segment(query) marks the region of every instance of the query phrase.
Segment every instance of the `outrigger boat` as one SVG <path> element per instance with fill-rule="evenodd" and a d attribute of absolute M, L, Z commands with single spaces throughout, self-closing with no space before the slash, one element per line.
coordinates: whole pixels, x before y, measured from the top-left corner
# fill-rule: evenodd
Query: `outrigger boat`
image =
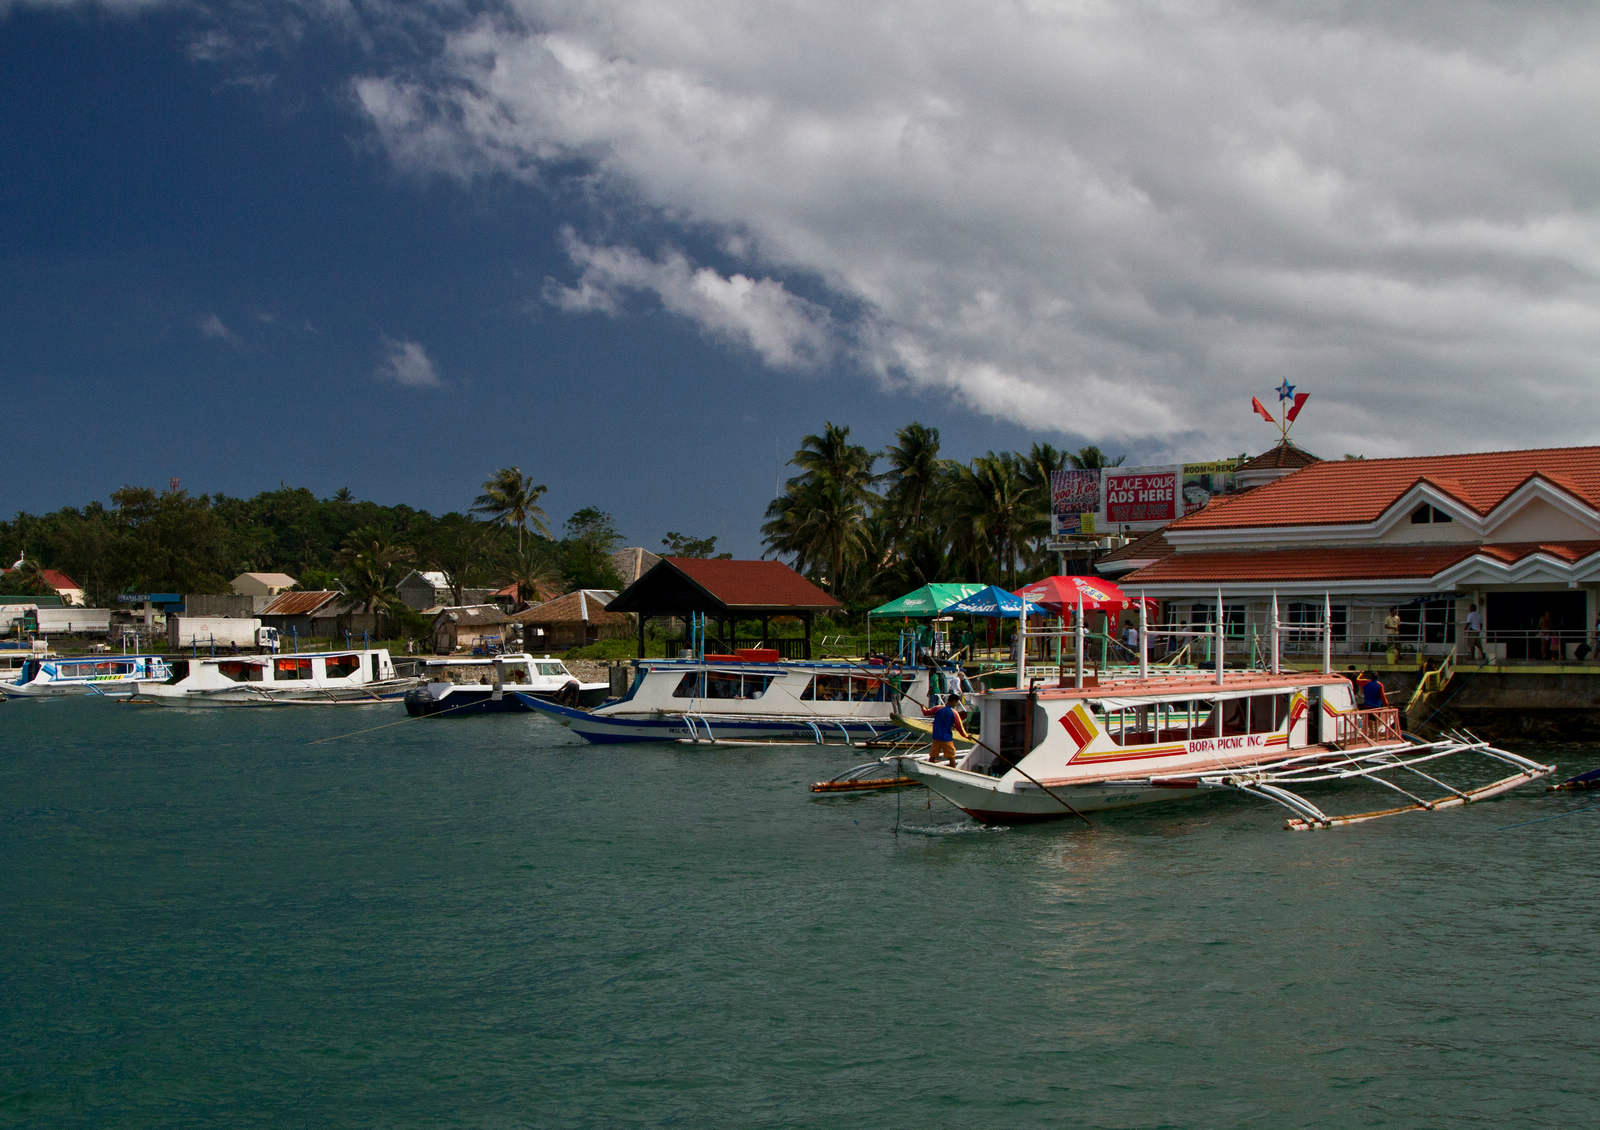
<path fill-rule="evenodd" d="M 1083 616 L 1076 617 L 1077 663 L 1072 680 L 1045 686 L 1029 679 L 1020 660 L 1015 687 L 981 692 L 979 742 L 953 765 L 930 763 L 925 752 L 892 754 L 883 760 L 981 822 L 1007 824 L 1067 817 L 1219 791 L 1230 791 L 1269 800 L 1289 810 L 1286 827 L 1301 830 L 1348 824 L 1402 812 L 1447 808 L 1494 796 L 1553 773 L 1554 768 L 1492 746 L 1466 733 L 1451 733 L 1431 742 L 1402 733 L 1398 708 L 1359 709 L 1351 681 L 1332 670 L 1330 622 L 1325 599 L 1322 671 L 1303 673 L 1281 668 L 1276 602 L 1272 611 L 1270 668 L 1230 670 L 1224 666 L 1221 598 L 1214 627 L 1204 632 L 1158 629 L 1164 633 L 1211 636 L 1216 665 L 1209 671 L 1192 668 L 1164 673 L 1150 669 L 1142 604 L 1139 667 L 1124 678 L 1084 670 Z M 1402 802 L 1393 807 L 1347 815 L 1331 815 L 1301 791 L 1308 787 L 1358 782 L 1389 790 Z M 1443 780 L 1443 765 L 1473 757 L 1513 772 L 1471 787 Z"/>
<path fill-rule="evenodd" d="M 537 658 L 523 652 L 486 658 L 454 658 L 423 661 L 426 683 L 404 694 L 407 713 L 413 716 L 474 714 L 492 712 L 527 712 L 530 708 L 513 692 L 520 692 L 540 699 L 576 707 L 597 707 L 610 695 L 609 681 L 580 682 L 559 659 L 548 656 Z"/>
<path fill-rule="evenodd" d="M 633 676 L 626 694 L 587 711 L 515 692 L 529 708 L 554 719 L 593 743 L 685 741 L 689 742 L 858 743 L 884 739 L 902 730 L 895 717 L 905 709 L 920 709 L 928 700 L 932 680 L 935 694 L 961 690 L 965 685 L 959 667 L 949 663 L 926 668 L 835 660 L 783 660 L 771 649 L 740 649 L 734 653 L 691 659 L 644 659 L 632 661 Z"/>
<path fill-rule="evenodd" d="M 247 655 L 172 660 L 165 679 L 139 682 L 132 701 L 167 706 L 202 707 L 252 707 L 282 705 L 370 705 L 395 702 L 421 683 L 418 677 L 398 676 L 387 648 L 335 652 Z"/>
<path fill-rule="evenodd" d="M 118 697 L 131 695 L 140 680 L 167 678 L 171 672 L 164 657 L 156 655 L 122 655 L 65 658 L 59 657 L 31 658 L 25 661 L 14 681 L 0 684 L 0 696 L 19 698 L 49 698 L 65 696 L 99 695 Z"/>

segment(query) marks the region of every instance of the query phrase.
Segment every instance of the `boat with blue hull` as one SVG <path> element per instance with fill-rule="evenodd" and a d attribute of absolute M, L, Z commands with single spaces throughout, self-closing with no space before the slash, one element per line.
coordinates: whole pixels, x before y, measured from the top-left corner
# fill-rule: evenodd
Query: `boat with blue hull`
<path fill-rule="evenodd" d="M 958 667 L 946 664 L 915 668 L 882 661 L 867 663 L 835 660 L 787 661 L 764 649 L 742 649 L 734 654 L 682 660 L 652 659 L 632 661 L 633 678 L 626 694 L 591 710 L 546 701 L 517 692 L 527 707 L 551 718 L 588 741 L 599 744 L 676 741 L 701 743 L 746 742 L 806 744 L 852 744 L 889 739 L 903 732 L 896 715 L 919 713 L 931 696 L 963 691 L 966 683 Z"/>
<path fill-rule="evenodd" d="M 92 695 L 119 697 L 132 695 L 141 680 L 164 679 L 172 675 L 167 659 L 158 655 L 119 655 L 109 656 L 30 658 L 24 662 L 14 681 L 0 684 L 0 696 L 18 698 L 47 698 Z"/>

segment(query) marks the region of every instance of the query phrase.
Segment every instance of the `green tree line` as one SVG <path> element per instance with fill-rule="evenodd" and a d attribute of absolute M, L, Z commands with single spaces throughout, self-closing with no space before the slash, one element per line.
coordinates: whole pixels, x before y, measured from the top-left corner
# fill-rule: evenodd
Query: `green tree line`
<path fill-rule="evenodd" d="M 914 422 L 900 429 L 888 449 L 877 453 L 849 440 L 850 428 L 827 422 L 821 434 L 805 436 L 790 462 L 797 470 L 767 509 L 761 534 L 768 554 L 783 558 L 852 607 L 874 606 L 932 581 L 986 581 L 1012 588 L 1057 569 L 1049 548 L 1052 471 L 1120 466 L 1125 456 L 1110 458 L 1094 445 L 1070 453 L 1036 442 L 1027 453 L 991 451 L 966 463 L 941 457 L 939 430 Z"/>
<path fill-rule="evenodd" d="M 581 587 L 616 587 L 620 582 L 610 557 L 622 540 L 608 512 L 584 507 L 566 521 L 560 537 L 553 537 L 540 501 L 546 490 L 514 467 L 497 471 L 466 511 L 436 515 L 404 505 L 388 506 L 354 499 L 346 488 L 323 500 L 304 488 L 283 487 L 246 499 L 126 486 L 110 494 L 110 506 L 99 502 L 42 515 L 22 513 L 0 525 L 0 548 L 11 562 L 22 556 L 27 564 L 0 580 L 0 591 L 42 591 L 41 567 L 62 570 L 84 587 L 91 606 L 112 605 L 120 594 L 137 592 L 226 593 L 234 576 L 247 571 L 285 572 L 297 578 L 299 588 L 341 590 L 370 612 L 393 608 L 395 586 L 411 568 L 444 572 L 455 590 L 518 583 L 525 599 L 536 600 Z"/>

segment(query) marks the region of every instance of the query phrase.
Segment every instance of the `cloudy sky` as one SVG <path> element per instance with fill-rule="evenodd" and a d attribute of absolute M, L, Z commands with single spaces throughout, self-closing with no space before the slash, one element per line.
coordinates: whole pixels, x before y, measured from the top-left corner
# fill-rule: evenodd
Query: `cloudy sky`
<path fill-rule="evenodd" d="M 210 0 L 0 0 L 0 372 L 13 452 L 0 512 L 80 505 L 128 483 L 245 495 L 283 483 L 441 511 L 465 508 L 494 468 L 515 464 L 546 484 L 553 525 L 583 505 L 611 511 L 629 541 L 654 548 L 673 529 L 757 555 L 761 514 L 792 450 L 830 419 L 876 450 L 913 419 L 941 428 L 947 455 L 1093 443 L 1138 465 L 1261 451 L 1278 433 L 1249 410 L 1286 380 L 1311 397 L 1292 434 L 1317 455 L 1396 455 L 1594 442 L 1600 339 L 1600 7 L 1570 2 L 1240 2 L 669 0 Z"/>

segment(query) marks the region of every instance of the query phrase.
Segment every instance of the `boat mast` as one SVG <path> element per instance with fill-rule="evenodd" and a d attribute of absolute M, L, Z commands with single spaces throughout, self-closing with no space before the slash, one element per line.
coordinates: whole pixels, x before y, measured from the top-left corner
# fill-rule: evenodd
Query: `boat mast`
<path fill-rule="evenodd" d="M 1281 657 L 1278 594 L 1273 590 L 1269 616 L 1270 648 L 1270 671 L 1275 675 L 1281 673 Z"/>
<path fill-rule="evenodd" d="M 1217 590 L 1215 640 L 1215 677 L 1218 685 L 1222 685 L 1224 681 L 1224 646 L 1225 642 L 1224 607 L 1220 585 Z"/>
<path fill-rule="evenodd" d="M 1075 633 L 1075 688 L 1082 689 L 1084 681 L 1084 673 L 1083 660 L 1085 639 L 1084 634 L 1084 614 L 1082 592 L 1078 593 Z"/>
<path fill-rule="evenodd" d="M 1142 589 L 1139 596 L 1139 674 L 1141 679 L 1149 678 L 1148 655 L 1148 623 L 1147 608 Z"/>

